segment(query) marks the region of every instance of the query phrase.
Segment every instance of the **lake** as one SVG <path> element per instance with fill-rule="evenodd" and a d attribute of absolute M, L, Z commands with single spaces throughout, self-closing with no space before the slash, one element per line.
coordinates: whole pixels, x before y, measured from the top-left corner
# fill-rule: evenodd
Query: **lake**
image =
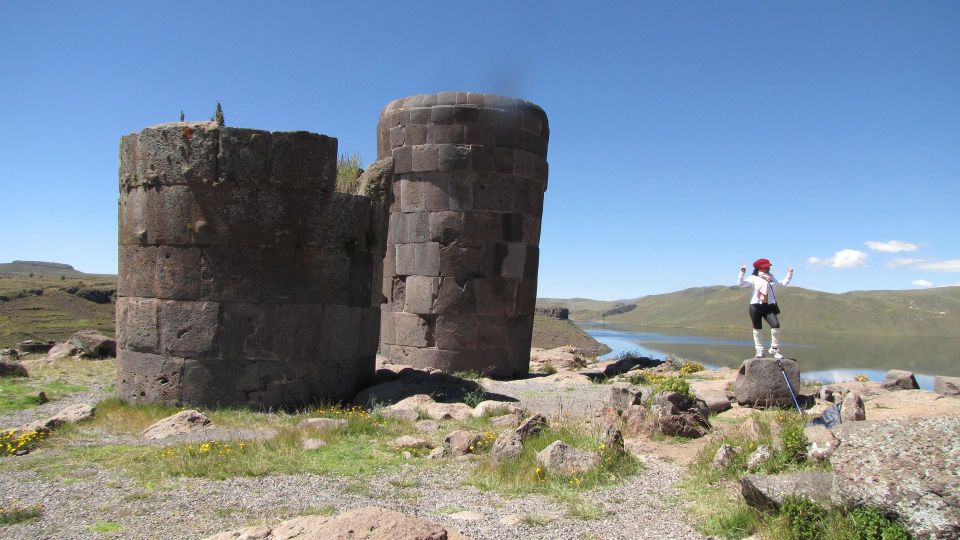
<path fill-rule="evenodd" d="M 828 382 L 852 380 L 857 374 L 866 374 L 871 380 L 882 381 L 887 370 L 896 369 L 913 371 L 922 389 L 932 390 L 933 375 L 960 376 L 960 339 L 935 337 L 913 338 L 901 338 L 882 336 L 832 336 L 792 334 L 784 328 L 781 346 L 785 356 L 799 361 L 803 377 Z M 601 358 L 609 358 L 624 352 L 635 351 L 644 356 L 663 359 L 669 357 L 688 359 L 699 362 L 708 367 L 738 367 L 744 359 L 752 357 L 754 352 L 750 328 L 745 329 L 743 336 L 682 330 L 590 324 L 579 325 L 591 336 L 614 350 Z M 764 338 L 769 346 L 769 331 L 764 329 Z"/>

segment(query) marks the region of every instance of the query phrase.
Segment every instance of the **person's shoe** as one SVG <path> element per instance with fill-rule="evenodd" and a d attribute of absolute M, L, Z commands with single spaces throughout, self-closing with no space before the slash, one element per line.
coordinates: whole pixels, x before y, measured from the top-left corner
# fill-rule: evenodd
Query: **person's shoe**
<path fill-rule="evenodd" d="M 767 351 L 776 359 L 783 359 L 784 357 L 781 353 L 779 348 L 771 348 Z"/>
<path fill-rule="evenodd" d="M 756 350 L 755 358 L 763 358 L 765 357 L 763 348 L 759 346 Z"/>

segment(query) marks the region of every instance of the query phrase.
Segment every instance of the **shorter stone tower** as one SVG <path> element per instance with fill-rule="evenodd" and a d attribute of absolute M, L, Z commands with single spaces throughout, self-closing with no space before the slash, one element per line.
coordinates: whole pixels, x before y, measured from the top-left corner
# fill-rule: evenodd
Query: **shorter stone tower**
<path fill-rule="evenodd" d="M 381 351 L 396 363 L 437 368 L 448 372 L 472 370 L 499 377 L 513 377 L 527 374 L 536 296 L 541 216 L 547 180 L 547 145 L 550 131 L 544 110 L 531 102 L 487 94 L 444 92 L 395 100 L 382 111 L 378 125 L 378 159 L 393 158 L 392 197 L 384 272 L 384 294 L 387 300 L 382 317 Z"/>
<path fill-rule="evenodd" d="M 337 140 L 308 132 L 271 132 L 183 122 L 156 126 L 121 138 L 119 226 L 118 389 L 121 397 L 133 401 L 175 403 L 207 406 L 296 407 L 310 402 L 347 400 L 372 379 L 378 342 L 383 239 L 374 226 L 371 199 L 333 192 L 336 174 Z"/>

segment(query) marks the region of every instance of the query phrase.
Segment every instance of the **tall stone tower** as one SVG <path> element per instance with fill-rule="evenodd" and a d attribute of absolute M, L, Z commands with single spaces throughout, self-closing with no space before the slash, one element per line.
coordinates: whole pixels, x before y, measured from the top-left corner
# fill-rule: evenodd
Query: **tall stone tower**
<path fill-rule="evenodd" d="M 509 377 L 527 374 L 536 296 L 540 229 L 547 170 L 548 121 L 543 109 L 530 102 L 488 94 L 444 92 L 395 100 L 382 111 L 378 125 L 378 159 L 393 157 L 394 164 L 387 250 L 384 262 L 384 294 L 387 300 L 382 316 L 381 351 L 394 362 L 453 371 L 475 370 L 492 376 Z"/>
<path fill-rule="evenodd" d="M 271 132 L 183 122 L 155 126 L 121 138 L 119 222 L 118 389 L 121 397 L 134 401 L 176 403 L 207 406 L 293 407 L 318 401 L 349 399 L 372 378 L 378 341 L 384 237 L 373 226 L 370 198 L 333 192 L 336 174 L 337 140 L 308 132 Z"/>

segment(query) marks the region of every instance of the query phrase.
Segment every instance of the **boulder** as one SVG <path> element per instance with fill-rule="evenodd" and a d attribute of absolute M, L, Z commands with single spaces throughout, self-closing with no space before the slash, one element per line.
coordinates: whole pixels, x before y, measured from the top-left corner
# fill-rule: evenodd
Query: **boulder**
<path fill-rule="evenodd" d="M 475 446 L 481 439 L 481 435 L 470 431 L 460 430 L 451 432 L 447 435 L 444 441 L 444 445 L 453 457 L 458 457 L 475 452 Z"/>
<path fill-rule="evenodd" d="M 86 359 L 100 359 L 116 356 L 116 341 L 93 330 L 82 330 L 75 333 L 64 342 L 56 345 L 47 352 L 47 360 L 52 361 L 77 356 Z"/>
<path fill-rule="evenodd" d="M 331 418 L 308 418 L 298 422 L 298 429 L 303 430 L 311 430 L 320 432 L 329 431 L 335 431 L 347 427 L 348 423 L 347 419 Z"/>
<path fill-rule="evenodd" d="M 521 436 L 524 441 L 529 437 L 539 433 L 548 426 L 547 420 L 543 415 L 535 414 L 524 420 L 514 431 Z"/>
<path fill-rule="evenodd" d="M 805 497 L 823 506 L 830 506 L 830 496 L 833 480 L 832 474 L 828 472 L 797 472 L 788 474 L 776 475 L 746 475 L 740 479 L 741 492 L 747 504 L 755 508 L 763 510 L 771 510 L 778 509 L 786 497 L 791 496 Z"/>
<path fill-rule="evenodd" d="M 808 441 L 807 458 L 812 461 L 822 461 L 829 458 L 837 448 L 838 442 L 831 431 L 822 425 L 813 425 L 804 427 L 804 433 Z"/>
<path fill-rule="evenodd" d="M 399 449 L 411 448 L 416 449 L 432 449 L 436 446 L 428 441 L 407 435 L 395 438 L 388 443 L 391 447 Z"/>
<path fill-rule="evenodd" d="M 913 373 L 907 371 L 897 370 L 889 370 L 880 386 L 884 389 L 893 391 L 898 390 L 904 390 L 919 389 L 919 386 L 915 378 Z"/>
<path fill-rule="evenodd" d="M 581 370 L 580 373 L 592 379 L 601 379 L 623 374 L 634 369 L 639 368 L 655 367 L 664 364 L 662 360 L 657 360 L 645 357 L 631 356 L 627 356 L 611 361 L 599 362 L 589 368 Z"/>
<path fill-rule="evenodd" d="M 491 448 L 490 455 L 493 460 L 499 462 L 505 461 L 519 457 L 523 450 L 523 440 L 520 434 L 513 431 L 501 433 L 494 442 Z"/>
<path fill-rule="evenodd" d="M 460 420 L 464 420 L 471 417 L 473 413 L 473 409 L 464 403 L 435 403 L 426 405 L 425 410 L 427 416 L 435 420 L 446 420 L 451 419 Z"/>
<path fill-rule="evenodd" d="M 934 385 L 933 387 L 935 392 L 942 395 L 956 397 L 960 396 L 960 377 L 935 376 L 934 379 Z"/>
<path fill-rule="evenodd" d="M 634 436 L 646 432 L 648 427 L 647 416 L 647 409 L 641 405 L 634 405 L 623 411 L 621 418 L 623 422 L 625 432 L 629 435 Z"/>
<path fill-rule="evenodd" d="M 422 420 L 416 422 L 414 426 L 419 432 L 424 433 L 428 433 L 436 431 L 440 429 L 440 425 L 437 421 L 433 420 Z"/>
<path fill-rule="evenodd" d="M 730 464 L 734 458 L 742 452 L 742 448 L 733 446 L 729 444 L 722 444 L 717 450 L 714 456 L 713 463 L 713 467 L 718 469 L 723 468 Z"/>
<path fill-rule="evenodd" d="M 437 447 L 432 450 L 427 454 L 426 459 L 433 460 L 441 459 L 447 456 L 447 451 L 445 447 Z"/>
<path fill-rule="evenodd" d="M 845 423 L 847 422 L 862 421 L 866 419 L 864 402 L 861 396 L 856 391 L 849 391 L 844 395 L 840 409 L 841 422 Z"/>
<path fill-rule="evenodd" d="M 640 386 L 622 382 L 610 384 L 607 396 L 605 400 L 605 405 L 619 411 L 623 411 L 634 405 L 642 405 L 642 390 Z"/>
<path fill-rule="evenodd" d="M 424 394 L 416 394 L 404 398 L 386 408 L 389 410 L 425 410 L 427 405 L 435 404 L 436 402 L 430 395 Z"/>
<path fill-rule="evenodd" d="M 422 395 L 432 396 L 431 401 L 448 402 L 461 402 L 468 393 L 483 391 L 476 381 L 462 379 L 436 370 L 428 371 L 407 367 L 403 367 L 397 374 L 395 379 L 368 387 L 357 394 L 353 400 L 354 405 L 367 406 L 373 403 L 380 404 L 395 404 L 411 396 Z"/>
<path fill-rule="evenodd" d="M 744 421 L 738 428 L 739 435 L 749 440 L 760 440 L 763 436 L 763 427 L 757 419 L 752 416 Z"/>
<path fill-rule="evenodd" d="M 0 361 L 14 361 L 19 359 L 21 355 L 16 349 L 10 348 L 0 350 Z"/>
<path fill-rule="evenodd" d="M 706 417 L 695 411 L 691 412 L 689 411 L 674 415 L 662 415 L 656 419 L 656 427 L 663 435 L 670 436 L 678 436 L 692 438 L 698 438 L 708 433 L 711 427 L 709 422 Z"/>
<path fill-rule="evenodd" d="M 308 438 L 301 441 L 301 446 L 303 450 L 308 451 L 316 450 L 322 447 L 326 446 L 327 442 L 321 439 L 312 438 Z"/>
<path fill-rule="evenodd" d="M 419 414 L 416 410 L 403 408 L 397 409 L 388 408 L 383 410 L 382 415 L 383 417 L 402 421 L 413 422 L 419 418 Z"/>
<path fill-rule="evenodd" d="M 505 414 L 507 415 L 497 416 L 490 419 L 490 426 L 504 428 L 515 428 L 520 422 L 522 418 L 516 414 Z"/>
<path fill-rule="evenodd" d="M 960 537 L 960 417 L 928 417 L 858 422 L 842 425 L 834 431 L 842 441 L 830 460 L 834 476 L 833 501 L 839 504 L 875 506 L 888 515 L 896 516 L 898 521 L 914 538 L 954 539 Z"/>
<path fill-rule="evenodd" d="M 200 411 L 194 410 L 185 410 L 158 421 L 147 428 L 140 435 L 146 439 L 162 439 L 187 433 L 191 433 L 212 426 L 212 423 L 208 417 Z"/>
<path fill-rule="evenodd" d="M 550 473 L 565 476 L 573 476 L 589 472 L 595 469 L 600 464 L 600 457 L 597 453 L 584 451 L 574 448 L 561 441 L 556 440 L 536 455 L 537 463 L 542 466 Z"/>
<path fill-rule="evenodd" d="M 699 393 L 698 391 L 698 396 L 703 402 L 709 413 L 713 414 L 717 414 L 731 409 L 732 405 L 726 394 L 719 392 L 711 392 Z"/>
<path fill-rule="evenodd" d="M 14 361 L 2 360 L 0 363 L 0 378 L 7 377 L 28 377 L 29 375 L 27 370 L 22 363 Z"/>
<path fill-rule="evenodd" d="M 774 359 L 766 358 L 752 358 L 744 361 L 738 370 L 734 385 L 734 391 L 737 402 L 744 406 L 765 408 L 774 406 L 781 407 L 792 407 L 793 403 L 791 395 L 778 364 Z M 782 359 L 781 363 L 795 389 L 800 387 L 799 365 L 794 359 Z"/>
<path fill-rule="evenodd" d="M 501 401 L 488 400 L 479 403 L 472 411 L 472 416 L 477 418 L 485 416 L 492 416 L 496 414 L 522 414 L 522 409 L 517 403 Z"/>
<path fill-rule="evenodd" d="M 74 404 L 63 409 L 54 415 L 44 420 L 37 421 L 17 429 L 18 432 L 48 432 L 56 429 L 65 424 L 72 423 L 77 423 L 90 418 L 94 416 L 96 409 L 94 404 Z"/>
<path fill-rule="evenodd" d="M 268 540 L 407 540 L 469 540 L 469 538 L 455 530 L 429 520 L 404 515 L 398 512 L 378 507 L 364 507 L 344 512 L 334 517 L 326 517 L 318 515 L 301 516 L 283 522 L 273 527 L 258 525 L 221 533 L 207 538 L 208 540 L 270 539 Z"/>
<path fill-rule="evenodd" d="M 680 393 L 671 391 L 663 391 L 654 396 L 651 406 L 651 411 L 655 416 L 678 415 L 690 409 L 693 405 L 693 401 L 690 397 Z"/>
<path fill-rule="evenodd" d="M 748 457 L 746 465 L 748 470 L 753 470 L 757 468 L 761 465 L 771 460 L 773 456 L 772 449 L 767 445 L 761 445 Z"/>
<path fill-rule="evenodd" d="M 551 368 L 558 370 L 573 370 L 585 367 L 588 363 L 587 359 L 579 348 L 568 346 L 563 346 L 552 349 L 546 349 L 535 348 L 531 349 L 530 368 L 530 372 L 544 372 Z"/>

